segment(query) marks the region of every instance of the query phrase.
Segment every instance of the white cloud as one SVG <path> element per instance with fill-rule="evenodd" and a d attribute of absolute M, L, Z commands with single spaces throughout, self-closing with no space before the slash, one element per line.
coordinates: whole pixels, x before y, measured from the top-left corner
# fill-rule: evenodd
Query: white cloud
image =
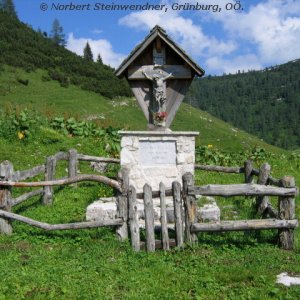
<path fill-rule="evenodd" d="M 168 13 L 157 11 L 145 11 L 132 13 L 120 19 L 119 24 L 140 30 L 148 30 L 157 25 L 159 25 L 166 29 L 167 33 L 171 36 L 185 49 L 187 53 L 195 57 L 206 57 L 217 53 L 230 54 L 236 47 L 235 43 L 231 41 L 226 42 L 217 40 L 216 38 L 205 35 L 201 27 L 195 24 L 192 19 L 181 17 L 177 11 L 172 11 L 169 9 Z"/>
<path fill-rule="evenodd" d="M 87 41 L 88 42 L 90 46 L 93 53 L 94 59 L 96 60 L 99 53 L 100 53 L 103 62 L 108 65 L 115 67 L 119 66 L 125 57 L 125 55 L 119 53 L 115 53 L 110 42 L 108 40 L 102 39 L 95 40 L 88 38 L 76 38 L 73 33 L 70 33 L 68 37 L 67 43 L 67 47 L 70 51 L 74 52 L 79 55 L 83 55 L 83 50 L 86 45 Z"/>
<path fill-rule="evenodd" d="M 248 54 L 244 55 L 241 55 L 237 56 L 232 59 L 226 59 L 219 56 L 215 56 L 211 57 L 206 60 L 206 65 L 207 67 L 210 71 L 210 73 L 221 75 L 223 73 L 228 73 L 235 74 L 238 70 L 242 72 L 242 71 L 255 70 L 262 69 L 263 67 L 260 62 L 258 58 L 255 54 Z"/>
<path fill-rule="evenodd" d="M 100 34 L 104 31 L 100 29 L 95 29 L 91 31 L 91 33 L 96 34 Z"/>
<path fill-rule="evenodd" d="M 247 13 L 238 14 L 234 13 L 217 14 L 213 15 L 213 18 L 221 21 L 223 26 L 228 33 L 237 40 L 247 40 L 257 47 L 257 54 L 261 62 L 265 64 L 269 64 L 280 63 L 295 59 L 300 57 L 300 49 L 298 46 L 300 39 L 300 1 L 288 0 L 268 0 L 251 7 Z"/>

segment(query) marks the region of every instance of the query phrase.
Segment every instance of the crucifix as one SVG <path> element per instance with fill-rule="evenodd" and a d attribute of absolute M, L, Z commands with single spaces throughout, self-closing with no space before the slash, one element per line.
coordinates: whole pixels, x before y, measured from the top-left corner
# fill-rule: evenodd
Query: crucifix
<path fill-rule="evenodd" d="M 173 40 L 169 38 L 164 29 L 159 26 L 155 26 L 150 33 L 129 55 L 114 73 L 119 77 L 125 76 L 148 122 L 148 129 L 153 130 L 164 130 L 170 126 L 181 103 L 195 75 L 203 76 L 205 71 L 195 63 Z"/>
<path fill-rule="evenodd" d="M 154 73 L 152 77 L 148 75 L 144 70 L 143 73 L 147 79 L 151 80 L 153 83 L 153 94 L 152 96 L 158 106 L 158 112 L 166 112 L 166 99 L 167 101 L 166 92 L 166 80 L 172 76 L 172 73 L 168 74 L 169 75 L 164 76 L 162 71 L 158 69 L 157 73 Z"/>
<path fill-rule="evenodd" d="M 170 113 L 168 102 L 173 100 L 167 92 L 167 86 L 170 85 L 169 81 L 181 79 L 191 79 L 192 75 L 191 70 L 184 65 L 166 65 L 166 54 L 165 47 L 161 44 L 161 40 L 158 36 L 153 46 L 152 60 L 153 64 L 151 65 L 133 66 L 128 68 L 128 81 L 137 81 L 146 80 L 152 82 L 152 83 L 145 92 L 144 99 L 142 99 L 143 103 L 139 100 L 140 96 L 135 93 L 140 91 L 133 90 L 133 91 L 140 104 L 148 120 L 150 126 L 159 127 L 165 127 L 167 118 Z M 145 113 L 146 109 L 148 113 Z"/>

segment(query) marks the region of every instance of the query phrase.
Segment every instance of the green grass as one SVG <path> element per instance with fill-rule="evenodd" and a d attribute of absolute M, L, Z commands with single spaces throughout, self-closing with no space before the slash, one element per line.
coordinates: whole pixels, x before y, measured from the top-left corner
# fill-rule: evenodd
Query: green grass
<path fill-rule="evenodd" d="M 15 241 L 6 243 L 6 248 L 1 249 L 2 254 L 9 257 L 1 262 L 2 276 L 1 288 L 2 292 L 9 299 L 297 299 L 299 295 L 299 287 L 284 288 L 275 284 L 275 274 L 287 270 L 291 264 L 299 265 L 299 257 L 279 252 L 274 246 L 250 244 L 250 246 L 226 244 L 218 245 L 205 244 L 201 247 L 189 248 L 182 251 L 174 250 L 167 253 L 159 252 L 148 254 L 143 252 L 137 253 L 132 252 L 126 243 L 122 245 L 110 239 L 104 240 L 95 235 L 94 237 L 84 238 L 65 237 L 51 242 L 39 241 L 34 244 L 26 241 Z M 274 264 L 274 260 L 281 263 L 280 267 Z M 263 256 L 266 251 L 268 255 Z"/>
<path fill-rule="evenodd" d="M 275 283 L 276 275 L 282 272 L 300 273 L 300 229 L 295 230 L 295 251 L 284 251 L 278 248 L 276 242 L 277 231 L 264 231 L 260 233 L 239 233 L 199 234 L 199 244 L 193 247 L 188 246 L 183 250 L 174 248 L 169 252 L 158 251 L 150 254 L 143 251 L 136 253 L 132 251 L 128 242 L 122 243 L 115 238 L 114 231 L 108 228 L 87 230 L 46 232 L 18 222 L 13 222 L 14 232 L 12 236 L 0 236 L 0 247 L 1 251 L 0 270 L 2 277 L 0 284 L 0 299 L 298 299 L 300 295 L 300 286 L 294 286 L 287 288 Z M 38 220 L 54 224 L 59 223 L 79 222 L 85 220 L 85 211 L 87 206 L 100 196 L 112 196 L 112 190 L 97 184 L 83 183 L 76 187 L 55 188 L 55 198 L 52 206 L 41 206 L 39 197 L 33 198 L 14 208 L 14 212 Z M 20 141 L 9 142 L 1 140 L 1 149 L 13 162 L 17 169 L 25 169 L 44 162 L 45 156 L 72 147 L 77 147 L 80 152 L 106 156 L 105 147 L 99 140 L 63 136 L 56 144 L 42 144 L 40 138 L 24 143 Z M 241 219 L 251 217 L 251 207 L 252 199 L 234 198 L 216 198 L 221 210 L 222 219 Z M 243 183 L 243 176 L 213 173 L 200 171 L 196 173 L 196 184 L 219 183 Z M 269 162 L 273 166 L 273 175 L 279 177 L 285 174 L 292 174 L 299 180 L 300 171 L 288 160 L 273 156 Z M 66 176 L 65 163 L 61 162 L 58 166 L 57 177 Z M 81 170 L 85 173 L 91 172 L 87 166 L 82 163 Z M 14 189 L 14 195 L 23 193 L 26 189 Z M 300 210 L 298 197 L 296 203 L 297 216 Z"/>
<path fill-rule="evenodd" d="M 300 273 L 300 239 L 299 230 L 296 231 L 296 251 L 281 251 L 274 240 L 277 231 L 265 231 L 261 235 L 242 233 L 206 234 L 199 235 L 199 244 L 193 247 L 187 246 L 184 250 L 174 249 L 168 252 L 159 251 L 149 254 L 143 251 L 134 253 L 127 242 L 121 243 L 114 236 L 113 230 L 105 229 L 57 232 L 48 233 L 21 223 L 13 222 L 14 232 L 12 236 L 0 236 L 1 257 L 0 266 L 2 277 L 0 285 L 0 298 L 5 299 L 297 299 L 300 295 L 300 287 L 295 286 L 287 288 L 275 283 L 276 275 L 282 272 Z M 37 197 L 24 203 L 14 210 L 18 213 L 39 220 L 51 223 L 71 222 L 84 220 L 85 207 L 97 198 L 99 189 L 96 184 L 82 184 L 77 188 L 68 187 L 56 191 L 53 206 L 41 206 Z"/>
<path fill-rule="evenodd" d="M 239 233 L 199 234 L 199 243 L 195 246 L 186 246 L 184 250 L 173 248 L 170 252 L 159 251 L 149 254 L 144 251 L 135 254 L 128 242 L 121 243 L 116 238 L 113 230 L 108 228 L 87 230 L 46 232 L 18 222 L 13 222 L 13 236 L 0 236 L 0 271 L 1 275 L 0 288 L 0 299 L 300 299 L 300 286 L 293 286 L 288 288 L 275 283 L 276 275 L 282 272 L 300 273 L 300 228 L 295 229 L 295 251 L 284 251 L 278 248 L 276 242 L 277 230 L 258 233 Z M 0 101 L 4 110 L 9 110 L 12 104 L 34 108 L 49 117 L 60 115 L 75 116 L 82 118 L 92 115 L 104 114 L 106 119 L 99 119 L 100 124 L 117 126 L 128 129 L 145 129 L 146 123 L 135 102 L 131 99 L 116 99 L 112 102 L 97 95 L 71 86 L 66 89 L 53 82 L 42 82 L 43 71 L 28 73 L 6 67 L 0 78 Z M 237 152 L 257 145 L 264 146 L 272 155 L 267 159 L 272 167 L 272 176 L 278 178 L 288 174 L 296 177 L 296 182 L 300 182 L 299 161 L 289 160 L 289 152 L 267 145 L 255 138 L 241 131 L 234 132 L 229 125 L 187 105 L 182 105 L 173 126 L 173 130 L 200 130 L 199 142 L 203 145 L 211 144 L 225 151 Z M 66 151 L 71 148 L 77 149 L 79 153 L 101 156 L 109 156 L 102 138 L 84 138 L 67 136 L 45 127 L 32 138 L 27 141 L 14 139 L 10 141 L 0 137 L 0 161 L 7 159 L 12 161 L 16 170 L 28 169 L 45 162 L 46 157 L 60 151 Z M 85 220 L 85 211 L 87 206 L 101 196 L 111 196 L 114 191 L 100 184 L 82 183 L 75 187 L 55 188 L 54 202 L 52 206 L 42 206 L 40 197 L 34 197 L 14 208 L 13 212 L 38 220 L 54 224 L 59 223 L 79 222 Z M 236 198 L 216 198 L 220 207 L 222 219 L 240 219 L 252 217 L 252 199 Z M 242 175 L 223 174 L 196 171 L 196 183 L 200 185 L 211 183 L 240 183 L 244 180 Z M 56 177 L 66 176 L 66 163 L 59 162 Z M 17 83 L 14 76 L 21 76 L 30 80 L 27 87 Z M 88 164 L 81 163 L 80 168 L 82 173 L 91 173 Z M 13 188 L 13 197 L 28 190 Z M 298 217 L 300 212 L 300 202 L 297 196 L 296 203 L 296 212 Z M 110 168 L 110 175 L 116 175 L 117 168 Z M 258 160 L 256 167 L 265 161 Z M 272 199 L 272 203 L 276 204 L 277 198 Z M 128 104 L 121 106 L 120 101 Z"/>

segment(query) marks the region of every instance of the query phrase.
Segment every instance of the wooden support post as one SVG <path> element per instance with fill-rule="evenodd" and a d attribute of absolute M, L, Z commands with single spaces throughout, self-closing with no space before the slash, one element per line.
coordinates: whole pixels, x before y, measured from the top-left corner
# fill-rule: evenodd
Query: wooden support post
<path fill-rule="evenodd" d="M 119 171 L 118 177 L 119 177 L 120 184 L 122 188 L 122 192 L 118 194 L 117 199 L 117 213 L 118 217 L 123 219 L 123 224 L 116 231 L 118 238 L 122 241 L 128 239 L 128 228 L 127 224 L 128 216 L 128 201 L 129 179 L 129 169 L 123 168 Z"/>
<path fill-rule="evenodd" d="M 279 197 L 279 219 L 282 220 L 293 220 L 295 217 L 295 197 L 294 197 L 288 196 L 290 197 Z M 284 249 L 287 250 L 292 250 L 294 247 L 294 229 L 281 229 L 283 230 L 279 230 L 279 246 Z M 281 179 L 281 183 L 282 187 L 290 188 L 291 187 L 295 187 L 295 181 L 294 177 L 288 176 L 286 176 Z"/>
<path fill-rule="evenodd" d="M 253 181 L 253 176 L 252 172 L 253 170 L 252 161 L 248 160 L 244 162 L 245 178 L 245 183 L 252 183 Z"/>
<path fill-rule="evenodd" d="M 53 156 L 49 156 L 51 157 L 47 157 L 46 163 L 45 174 L 45 181 L 50 181 L 54 180 L 55 175 L 56 161 L 55 157 Z M 51 186 L 45 186 L 44 188 L 44 192 L 42 202 L 44 205 L 48 205 L 52 204 L 53 200 L 53 187 Z"/>
<path fill-rule="evenodd" d="M 191 225 L 197 222 L 197 208 L 196 199 L 195 195 L 189 195 L 188 192 L 188 187 L 194 185 L 194 178 L 192 174 L 190 173 L 185 173 L 182 178 L 183 184 L 183 197 L 185 213 L 185 236 L 186 242 L 191 243 L 195 243 L 197 240 L 197 236 L 196 234 L 191 232 Z"/>
<path fill-rule="evenodd" d="M 73 149 L 70 149 L 68 152 L 69 159 L 68 160 L 68 178 L 73 178 L 77 176 L 78 165 L 77 150 Z M 76 187 L 79 185 L 75 183 L 70 186 Z"/>
<path fill-rule="evenodd" d="M 161 220 L 160 218 L 161 224 L 161 241 L 163 250 L 168 250 L 170 249 L 169 240 L 168 230 L 167 223 L 166 204 L 165 197 L 165 185 L 161 182 L 159 186 L 160 196 L 160 200 L 161 216 Z"/>
<path fill-rule="evenodd" d="M 136 251 L 140 251 L 140 236 L 138 220 L 137 202 L 136 199 L 136 191 L 134 187 L 130 186 L 129 188 L 128 195 L 129 219 L 130 232 L 130 236 L 132 248 Z"/>
<path fill-rule="evenodd" d="M 181 186 L 179 182 L 176 181 L 172 183 L 173 196 L 174 208 L 175 223 L 176 239 L 176 244 L 179 248 L 183 246 L 183 227 L 182 212 L 181 193 Z"/>
<path fill-rule="evenodd" d="M 11 211 L 11 193 L 12 187 L 0 186 L 0 209 L 2 209 L 9 212 Z M 13 167 L 12 163 L 8 161 L 4 161 L 4 162 L 0 164 L 0 180 L 7 181 L 11 181 L 13 178 Z M 4 218 L 0 218 L 0 233 L 7 234 L 12 234 L 12 227 L 9 220 L 8 220 Z"/>
<path fill-rule="evenodd" d="M 267 163 L 264 163 L 261 167 L 259 171 L 259 175 L 258 177 L 257 184 L 266 185 L 267 185 L 268 179 L 270 175 L 271 170 L 271 166 Z M 260 215 L 265 216 L 265 212 L 268 207 L 270 203 L 269 196 L 258 196 L 256 199 L 256 203 L 257 213 Z"/>
<path fill-rule="evenodd" d="M 151 186 L 147 184 L 145 184 L 143 189 L 144 195 L 144 203 L 145 221 L 146 241 L 146 247 L 148 252 L 154 252 L 155 250 L 155 244 L 154 223 L 154 211 L 153 207 L 152 190 Z"/>
<path fill-rule="evenodd" d="M 69 157 L 68 170 L 68 177 L 71 178 L 75 177 L 77 175 L 78 163 L 77 154 L 77 150 L 73 149 L 70 149 L 68 152 Z"/>

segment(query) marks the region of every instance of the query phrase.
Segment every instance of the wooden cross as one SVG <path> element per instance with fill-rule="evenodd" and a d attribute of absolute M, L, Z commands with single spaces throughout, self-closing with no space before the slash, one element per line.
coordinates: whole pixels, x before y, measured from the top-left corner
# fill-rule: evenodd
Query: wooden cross
<path fill-rule="evenodd" d="M 128 67 L 128 80 L 133 81 L 150 80 L 156 76 L 161 76 L 159 77 L 165 79 L 163 88 L 166 92 L 166 80 L 172 80 L 181 79 L 186 80 L 192 78 L 192 74 L 191 69 L 183 65 L 166 65 L 165 49 L 160 45 L 160 39 L 156 39 L 156 44 L 153 48 L 153 65 L 134 66 Z M 145 93 L 144 97 L 140 97 L 137 93 L 141 93 L 137 86 L 136 90 L 133 87 L 133 91 L 138 101 L 140 98 L 143 102 L 139 101 L 141 107 L 148 120 L 149 124 L 153 125 L 157 125 L 152 115 L 158 113 L 162 112 L 162 106 L 158 104 L 156 100 L 153 92 L 149 91 Z M 164 105 L 163 108 L 168 115 L 170 113 L 169 109 L 170 105 Z M 166 103 L 173 100 L 166 98 Z M 152 89 L 155 90 L 154 83 Z"/>
<path fill-rule="evenodd" d="M 141 66 L 133 67 L 129 68 L 128 73 L 128 79 L 131 80 L 140 80 L 147 79 L 143 73 L 146 72 L 149 76 L 153 76 L 156 72 L 157 74 L 157 69 L 160 68 L 161 69 L 163 73 L 162 74 L 164 77 L 171 73 L 172 73 L 172 77 L 169 79 L 191 79 L 192 75 L 191 74 L 191 70 L 188 68 L 182 65 L 144 65 L 146 66 Z"/>
<path fill-rule="evenodd" d="M 157 127 L 169 128 L 182 102 L 195 75 L 200 76 L 204 76 L 204 70 L 199 66 L 173 41 L 168 37 L 165 30 L 159 26 L 155 26 L 150 33 L 130 54 L 121 64 L 115 73 L 118 77 L 126 76 L 132 91 L 140 106 L 148 122 L 148 128 L 154 130 L 161 129 Z M 160 120 L 161 117 L 165 117 L 164 124 L 155 124 L 154 120 Z"/>

